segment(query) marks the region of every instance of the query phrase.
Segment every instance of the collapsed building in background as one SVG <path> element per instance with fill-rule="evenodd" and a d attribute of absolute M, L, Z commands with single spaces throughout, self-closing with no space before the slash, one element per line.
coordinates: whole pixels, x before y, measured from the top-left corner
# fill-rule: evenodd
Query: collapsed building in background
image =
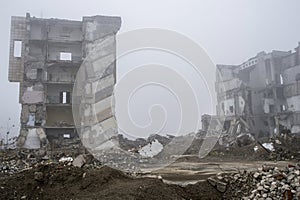
<path fill-rule="evenodd" d="M 13 16 L 11 20 L 11 35 L 8 79 L 12 82 L 20 82 L 19 101 L 22 106 L 20 121 L 21 122 L 20 135 L 17 142 L 18 147 L 31 148 L 39 148 L 48 143 L 59 145 L 72 139 L 79 139 L 72 114 L 72 95 L 74 83 L 77 72 L 86 56 L 93 50 L 95 41 L 99 41 L 104 46 L 100 50 L 102 57 L 107 63 L 107 58 L 112 62 L 111 69 L 107 75 L 111 77 L 108 86 L 115 84 L 115 36 L 119 29 L 121 24 L 121 19 L 117 17 L 100 16 L 84 17 L 82 21 L 74 21 L 59 19 L 46 19 L 31 17 L 28 13 L 25 17 L 19 17 Z M 92 68 L 89 73 L 95 73 Z"/>
<path fill-rule="evenodd" d="M 202 122 L 203 130 L 207 130 L 209 121 L 216 124 L 220 115 L 226 118 L 222 128 L 226 135 L 236 136 L 241 133 L 250 132 L 256 139 L 278 135 L 282 133 L 300 133 L 300 42 L 294 51 L 273 51 L 270 53 L 261 52 L 240 65 L 217 65 L 216 82 L 215 86 L 217 95 L 217 116 L 212 116 L 206 115 L 202 116 Z"/>

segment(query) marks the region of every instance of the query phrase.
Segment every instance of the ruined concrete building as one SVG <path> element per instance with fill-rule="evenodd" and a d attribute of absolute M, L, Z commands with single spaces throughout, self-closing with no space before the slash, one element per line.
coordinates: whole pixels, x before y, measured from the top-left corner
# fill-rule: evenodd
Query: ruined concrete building
<path fill-rule="evenodd" d="M 28 13 L 25 17 L 19 17 L 13 16 L 11 20 L 11 36 L 10 47 L 9 70 L 8 79 L 12 82 L 20 82 L 19 101 L 22 106 L 20 135 L 18 139 L 18 146 L 28 148 L 38 148 L 42 145 L 54 141 L 63 141 L 78 137 L 72 113 L 72 93 L 77 71 L 88 54 L 93 50 L 95 41 L 101 40 L 103 44 L 103 51 L 110 51 L 105 55 L 110 55 L 109 60 L 115 60 L 115 36 L 119 29 L 121 24 L 121 19 L 117 17 L 99 16 L 83 17 L 82 21 L 74 21 L 59 19 L 46 19 L 31 17 Z M 108 75 L 112 75 L 113 85 L 115 82 L 115 61 Z"/>
<path fill-rule="evenodd" d="M 270 53 L 261 52 L 254 57 L 239 65 L 217 65 L 216 89 L 217 97 L 217 116 L 225 116 L 224 130 L 232 129 L 232 125 L 237 122 L 237 119 L 241 119 L 249 128 L 251 133 L 257 138 L 269 137 L 287 131 L 293 133 L 300 133 L 300 42 L 294 51 L 273 51 Z M 210 116 L 203 116 L 202 118 L 204 129 L 207 127 L 207 120 Z"/>

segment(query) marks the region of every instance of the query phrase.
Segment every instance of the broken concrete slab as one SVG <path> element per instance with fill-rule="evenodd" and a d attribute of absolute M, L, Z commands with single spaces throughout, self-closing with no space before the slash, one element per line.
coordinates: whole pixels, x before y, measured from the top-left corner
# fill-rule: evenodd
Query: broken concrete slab
<path fill-rule="evenodd" d="M 72 163 L 72 165 L 76 167 L 80 167 L 80 168 L 84 166 L 86 163 L 86 156 L 81 154 L 82 155 L 77 156 Z"/>

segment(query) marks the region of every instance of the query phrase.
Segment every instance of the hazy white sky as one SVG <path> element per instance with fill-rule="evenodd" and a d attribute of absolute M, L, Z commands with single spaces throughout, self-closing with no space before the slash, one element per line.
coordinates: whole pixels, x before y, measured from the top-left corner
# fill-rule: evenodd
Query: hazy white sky
<path fill-rule="evenodd" d="M 10 26 L 10 17 L 15 15 L 24 16 L 28 11 L 32 16 L 48 18 L 61 18 L 77 20 L 81 20 L 82 16 L 99 15 L 114 15 L 122 17 L 122 23 L 121 32 L 144 27 L 151 27 L 164 28 L 176 31 L 189 37 L 199 43 L 208 53 L 215 63 L 234 64 L 238 64 L 262 51 L 270 51 L 274 49 L 283 50 L 290 50 L 297 46 L 297 42 L 300 41 L 300 0 L 294 0 L 188 0 L 166 0 L 162 1 L 154 0 L 149 1 L 143 0 L 94 0 L 76 1 L 66 0 L 62 1 L 52 0 L 45 1 L 37 0 L 11 0 L 9 1 L 0 1 L 0 25 L 1 29 L 0 40 L 0 64 L 1 68 L 0 79 L 0 90 L 1 94 L 0 103 L 0 134 L 5 131 L 8 118 L 11 117 L 11 123 L 18 123 L 19 119 L 18 88 L 18 83 L 9 83 L 7 80 Z"/>

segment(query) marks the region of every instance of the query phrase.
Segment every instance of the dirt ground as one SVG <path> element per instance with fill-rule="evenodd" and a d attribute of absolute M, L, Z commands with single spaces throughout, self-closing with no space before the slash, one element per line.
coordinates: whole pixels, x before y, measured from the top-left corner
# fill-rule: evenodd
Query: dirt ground
<path fill-rule="evenodd" d="M 215 189 L 206 181 L 188 185 L 184 187 L 178 185 L 168 184 L 164 183 L 161 179 L 155 178 L 147 178 L 143 177 L 137 178 L 123 173 L 119 171 L 105 166 L 98 169 L 85 169 L 69 166 L 68 167 L 55 164 L 41 166 L 6 177 L 0 178 L 0 199 L 115 199 L 200 199 L 222 199 L 222 194 Z M 43 174 L 37 178 L 34 176 Z"/>

